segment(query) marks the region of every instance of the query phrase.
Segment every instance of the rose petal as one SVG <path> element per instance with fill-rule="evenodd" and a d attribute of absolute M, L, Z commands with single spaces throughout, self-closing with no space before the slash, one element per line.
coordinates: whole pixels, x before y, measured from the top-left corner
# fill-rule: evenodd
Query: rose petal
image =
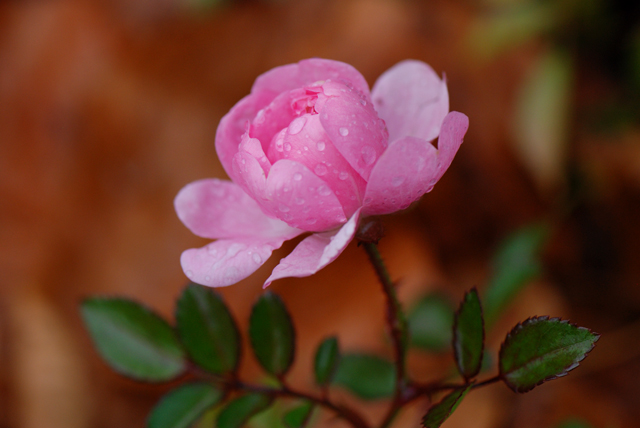
<path fill-rule="evenodd" d="M 302 232 L 288 226 L 278 219 L 266 217 L 256 202 L 237 185 L 231 182 L 215 179 L 207 179 L 190 183 L 179 192 L 174 201 L 175 208 L 179 218 L 193 233 L 199 236 L 212 239 L 249 237 L 262 238 L 275 238 L 290 239 Z"/>
<path fill-rule="evenodd" d="M 449 167 L 459 148 L 462 143 L 469 126 L 469 120 L 467 116 L 459 112 L 452 111 L 445 117 L 440 131 L 440 135 L 438 141 L 438 157 L 437 170 L 434 179 L 437 182 L 444 174 Z"/>
<path fill-rule="evenodd" d="M 214 287 L 228 286 L 234 284 L 255 272 L 271 255 L 273 250 L 279 248 L 286 239 L 277 239 L 266 241 L 247 238 L 246 239 L 232 240 L 221 239 L 211 243 L 204 247 L 197 249 L 190 249 L 183 252 L 181 256 L 181 266 L 189 279 L 199 284 Z"/>
<path fill-rule="evenodd" d="M 360 216 L 360 210 L 357 210 L 351 218 L 337 231 L 329 233 L 317 233 L 308 237 L 298 244 L 296 248 L 275 267 L 271 275 L 264 284 L 265 289 L 275 280 L 287 277 L 301 277 L 310 276 L 326 266 L 337 258 L 343 251 L 354 237 L 358 224 Z"/>
<path fill-rule="evenodd" d="M 440 133 L 437 150 L 427 141 L 412 137 L 407 137 L 394 141 L 382 155 L 372 171 L 365 193 L 363 215 L 378 215 L 390 213 L 407 208 L 413 201 L 417 200 L 425 193 L 430 192 L 436 183 L 447 170 L 462 142 L 469 123 L 467 116 L 458 112 L 451 112 L 444 119 Z"/>
<path fill-rule="evenodd" d="M 363 203 L 363 215 L 381 215 L 404 209 L 431 189 L 435 183 L 433 179 L 437 169 L 437 150 L 427 141 L 413 137 L 405 137 L 392 143 L 382 155 L 372 170 L 367 186 Z"/>
<path fill-rule="evenodd" d="M 381 75 L 376 82 L 372 90 L 372 99 L 379 116 L 385 121 L 389 134 L 389 142 L 407 136 L 412 136 L 430 141 L 437 137 L 441 124 L 449 109 L 449 102 L 446 82 L 440 79 L 431 67 L 421 61 L 407 60 L 397 64 Z"/>
<path fill-rule="evenodd" d="M 246 131 L 247 123 L 255 117 L 259 110 L 266 106 L 274 99 L 271 93 L 263 91 L 257 91 L 241 99 L 220 121 L 219 125 L 216 132 L 215 143 L 216 150 L 221 163 L 227 174 L 233 179 L 233 157 L 237 152 L 242 136 Z"/>
<path fill-rule="evenodd" d="M 272 98 L 281 93 L 290 90 L 307 86 L 319 81 L 333 80 L 339 82 L 347 82 L 364 94 L 369 95 L 369 88 L 367 83 L 363 76 L 352 66 L 342 62 L 324 59 L 312 58 L 293 64 L 277 67 L 263 74 L 256 79 L 252 89 L 252 93 L 259 91 L 265 91 L 272 94 Z"/>
<path fill-rule="evenodd" d="M 267 179 L 265 196 L 258 201 L 268 213 L 284 221 L 291 226 L 312 232 L 329 230 L 342 224 L 347 221 L 344 211 L 335 194 L 325 182 L 314 174 L 305 166 L 297 162 L 284 159 L 273 164 Z"/>
<path fill-rule="evenodd" d="M 360 206 L 366 183 L 362 177 L 354 170 L 334 146 L 320 122 L 319 115 L 306 114 L 296 119 L 297 124 L 292 124 L 288 130 L 283 130 L 273 142 L 268 155 L 273 162 L 282 159 L 289 159 L 301 163 L 330 186 L 335 193 L 343 208 L 347 217 L 351 216 Z"/>
<path fill-rule="evenodd" d="M 349 163 L 364 179 L 368 180 L 371 170 L 379 157 L 387 147 L 388 137 L 384 122 L 379 118 L 370 101 L 355 90 L 346 86 L 331 82 L 323 85 L 324 95 L 320 97 L 316 108 L 320 108 L 319 113 L 321 123 L 337 149 Z"/>

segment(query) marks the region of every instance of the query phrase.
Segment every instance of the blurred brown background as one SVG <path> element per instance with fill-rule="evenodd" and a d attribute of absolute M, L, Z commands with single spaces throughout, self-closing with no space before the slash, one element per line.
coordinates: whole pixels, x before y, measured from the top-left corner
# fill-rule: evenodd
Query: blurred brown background
<path fill-rule="evenodd" d="M 562 316 L 604 334 L 597 347 L 581 367 L 567 377 L 517 397 L 501 384 L 470 394 L 446 427 L 553 427 L 573 416 L 600 428 L 640 426 L 640 251 L 640 130 L 637 125 L 634 73 L 638 9 L 633 2 L 489 0 L 377 0 L 229 1 L 223 4 L 194 0 L 6 0 L 0 3 L 0 428 L 140 427 L 153 404 L 171 385 L 140 385 L 112 373 L 95 353 L 77 313 L 81 298 L 96 294 L 135 297 L 170 318 L 175 298 L 186 281 L 178 263 L 181 250 L 206 242 L 191 235 L 174 214 L 172 200 L 180 188 L 194 179 L 225 176 L 216 157 L 213 138 L 219 118 L 249 90 L 256 76 L 272 67 L 316 56 L 349 62 L 372 83 L 385 70 L 404 58 L 422 59 L 448 78 L 452 108 L 470 116 L 470 131 L 448 174 L 418 206 L 385 219 L 388 231 L 380 246 L 394 278 L 402 279 L 400 293 L 408 306 L 419 295 L 438 288 L 458 300 L 467 288 L 486 284 L 491 256 L 501 239 L 517 228 L 545 218 L 555 226 L 545 253 L 545 275 L 522 291 L 488 340 L 494 350 L 510 326 L 532 314 Z M 343 349 L 390 353 L 383 335 L 382 295 L 362 251 L 353 244 L 339 260 L 312 278 L 281 280 L 271 286 L 289 305 L 299 331 L 298 357 L 291 381 L 302 388 L 312 388 L 309 369 L 316 342 L 327 334 L 339 334 Z M 239 284 L 222 290 L 241 324 L 271 267 L 294 246 L 290 243 L 256 274 Z M 411 370 L 422 377 L 439 378 L 450 364 L 450 356 L 411 355 Z M 416 426 L 425 402 L 406 412 L 396 426 Z M 376 401 L 363 407 L 372 420 L 384 413 L 385 403 Z M 256 377 L 255 363 L 245 352 L 246 377 Z M 334 419 L 324 425 L 340 426 Z"/>

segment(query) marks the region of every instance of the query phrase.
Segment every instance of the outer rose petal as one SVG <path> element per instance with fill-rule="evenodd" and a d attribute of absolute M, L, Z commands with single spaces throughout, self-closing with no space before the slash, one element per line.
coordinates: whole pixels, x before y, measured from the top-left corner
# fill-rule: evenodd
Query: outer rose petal
<path fill-rule="evenodd" d="M 311 235 L 298 244 L 298 246 L 286 257 L 282 259 L 279 265 L 275 267 L 271 275 L 264 284 L 265 289 L 275 280 L 287 277 L 302 277 L 309 276 L 319 271 L 337 258 L 343 251 L 354 237 L 358 224 L 360 216 L 360 210 L 357 210 L 351 218 L 337 231 L 326 233 L 319 233 Z"/>
<path fill-rule="evenodd" d="M 260 238 L 277 238 L 290 239 L 302 232 L 290 227 L 278 219 L 270 218 L 263 213 L 258 204 L 237 185 L 231 182 L 215 179 L 205 179 L 188 184 L 179 192 L 174 201 L 175 208 L 179 218 L 193 233 L 199 236 L 212 239 L 249 237 Z"/>
<path fill-rule="evenodd" d="M 373 169 L 365 193 L 363 215 L 378 215 L 390 213 L 407 208 L 414 201 L 418 199 L 432 188 L 435 182 L 431 180 L 437 168 L 437 150 L 427 141 L 413 137 L 405 137 L 392 143 L 382 155 Z"/>
<path fill-rule="evenodd" d="M 295 64 L 290 64 L 274 68 L 258 77 L 255 82 L 252 88 L 252 93 L 259 91 L 263 91 L 271 93 L 273 97 L 285 91 L 310 85 L 318 81 L 325 81 L 329 79 L 338 82 L 347 82 L 364 94 L 369 95 L 369 88 L 367 83 L 363 76 L 352 66 L 342 62 L 324 59 L 314 58 L 305 60 Z"/>
<path fill-rule="evenodd" d="M 255 117 L 258 111 L 270 103 L 273 99 L 272 93 L 263 91 L 259 91 L 250 94 L 241 100 L 222 118 L 216 131 L 215 144 L 217 153 L 221 163 L 227 174 L 235 181 L 232 165 L 233 158 L 238 149 L 242 136 L 245 132 L 247 123 Z"/>
<path fill-rule="evenodd" d="M 246 238 L 237 240 L 228 240 L 224 239 L 213 242 L 202 248 L 196 249 L 190 249 L 183 252 L 181 258 L 181 265 L 186 275 L 194 282 L 208 286 L 216 287 L 232 285 L 252 274 L 271 256 L 273 250 L 279 248 L 285 240 L 284 238 L 270 240 L 268 241 Z"/>
<path fill-rule="evenodd" d="M 436 173 L 434 177 L 436 182 L 442 177 L 452 162 L 459 148 L 462 143 L 469 126 L 469 120 L 467 116 L 462 113 L 453 111 L 448 114 L 443 121 L 438 142 L 438 160 Z"/>
<path fill-rule="evenodd" d="M 443 120 L 449 110 L 449 101 L 446 83 L 440 79 L 430 66 L 420 61 L 408 60 L 397 64 L 381 75 L 376 82 L 372 90 L 372 99 L 379 116 L 385 121 L 389 134 L 389 142 L 407 136 L 412 136 L 430 141 L 437 137 Z"/>
<path fill-rule="evenodd" d="M 444 119 L 438 142 L 438 151 L 433 147 L 430 142 L 412 137 L 406 137 L 393 142 L 381 157 L 373 170 L 365 192 L 363 215 L 379 215 L 394 212 L 408 207 L 410 203 L 418 199 L 425 193 L 429 192 L 446 171 L 463 141 L 469 122 L 467 116 L 458 112 L 451 112 Z"/>

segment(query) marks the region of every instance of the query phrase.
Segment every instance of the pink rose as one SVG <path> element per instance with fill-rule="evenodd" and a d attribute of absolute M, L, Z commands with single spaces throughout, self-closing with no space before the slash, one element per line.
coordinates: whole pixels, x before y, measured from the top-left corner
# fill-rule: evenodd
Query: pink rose
<path fill-rule="evenodd" d="M 447 86 L 429 66 L 419 61 L 403 61 L 385 72 L 378 80 L 371 91 L 362 75 L 349 64 L 323 59 L 310 59 L 273 69 L 258 77 L 249 95 L 239 101 L 221 121 L 216 134 L 216 149 L 222 164 L 232 181 L 209 179 L 193 182 L 182 189 L 174 201 L 180 220 L 196 235 L 217 240 L 202 248 L 183 251 L 180 262 L 186 274 L 193 282 L 214 287 L 234 284 L 259 268 L 284 241 L 312 231 L 274 270 L 264 286 L 279 278 L 309 276 L 335 260 L 353 238 L 361 217 L 391 213 L 405 208 L 431 190 L 449 166 L 462 141 L 468 127 L 468 119 L 464 114 L 449 111 Z M 439 136 L 437 149 L 430 143 Z"/>

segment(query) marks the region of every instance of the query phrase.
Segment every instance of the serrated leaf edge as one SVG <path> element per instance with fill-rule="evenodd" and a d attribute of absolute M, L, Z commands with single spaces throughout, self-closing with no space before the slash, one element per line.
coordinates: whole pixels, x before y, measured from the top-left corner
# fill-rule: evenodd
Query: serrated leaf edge
<path fill-rule="evenodd" d="M 567 319 L 564 320 L 559 317 L 539 316 L 533 316 L 517 324 L 507 335 L 500 348 L 498 360 L 499 374 L 505 384 L 516 393 L 525 393 L 530 391 L 536 387 L 548 381 L 557 379 L 566 376 L 572 370 L 578 367 L 580 362 L 583 361 L 594 348 L 601 335 L 586 327 L 579 326 L 571 322 Z M 503 354 L 503 350 L 515 334 L 522 330 L 526 325 L 539 321 L 552 321 L 570 325 L 580 330 L 585 330 L 594 335 L 594 340 L 589 350 L 571 364 L 564 368 L 561 373 L 548 377 L 535 384 L 528 388 L 519 388 L 508 381 L 502 371 L 502 365 L 500 364 Z"/>

